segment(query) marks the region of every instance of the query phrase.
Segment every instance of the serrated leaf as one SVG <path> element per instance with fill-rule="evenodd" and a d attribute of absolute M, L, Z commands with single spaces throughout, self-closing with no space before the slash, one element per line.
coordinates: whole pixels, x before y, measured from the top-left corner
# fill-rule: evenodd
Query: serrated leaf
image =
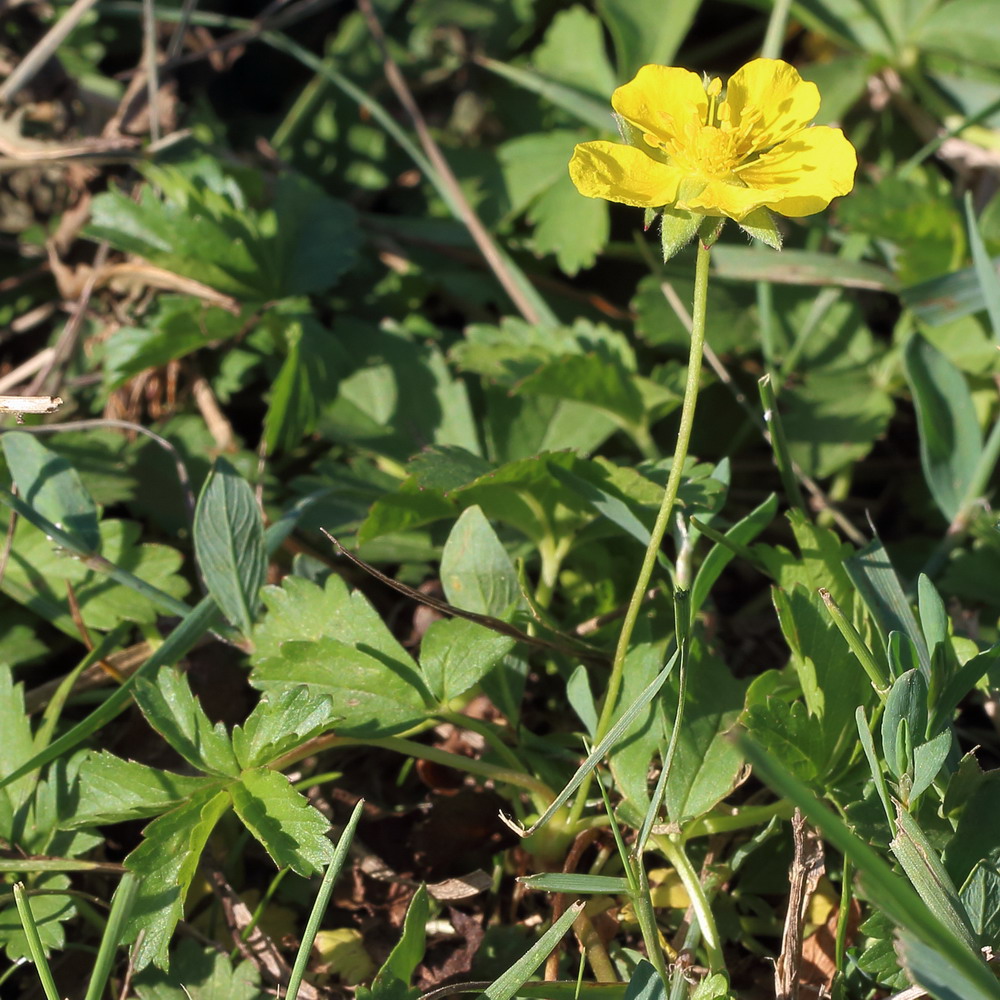
<path fill-rule="evenodd" d="M 315 641 L 323 637 L 330 637 L 351 645 L 362 646 L 369 651 L 403 665 L 404 669 L 415 672 L 416 666 L 409 654 L 391 633 L 379 615 L 360 591 L 351 591 L 341 577 L 333 573 L 327 579 L 323 588 L 301 577 L 286 576 L 280 586 L 266 586 L 261 594 L 267 613 L 253 631 L 254 652 L 252 656 L 253 663 L 272 657 L 280 657 L 285 641 Z"/>
<path fill-rule="evenodd" d="M 225 726 L 220 722 L 212 725 L 192 692 L 184 674 L 171 667 L 163 667 L 158 672 L 155 683 L 142 676 L 136 681 L 134 692 L 135 701 L 152 727 L 179 753 L 190 763 L 201 770 L 221 776 L 236 776 L 240 771 Z"/>
<path fill-rule="evenodd" d="M 200 494 L 194 520 L 194 543 L 199 566 L 209 591 L 228 620 L 246 635 L 250 633 L 258 604 L 258 593 L 266 577 L 267 563 L 264 546 L 263 521 L 251 487 L 228 462 L 219 457 Z"/>
<path fill-rule="evenodd" d="M 81 765 L 79 773 L 79 795 L 73 815 L 62 817 L 62 826 L 69 828 L 120 822 L 154 816 L 172 809 L 186 799 L 206 789 L 208 785 L 217 784 L 210 778 L 186 776 L 162 770 L 128 760 L 124 760 L 106 752 L 91 753 Z"/>
<path fill-rule="evenodd" d="M 90 569 L 80 560 L 53 545 L 40 530 L 21 518 L 16 526 L 11 554 L 0 587 L 9 596 L 76 639 L 79 634 L 67 604 L 66 583 L 72 583 L 82 618 L 89 628 L 109 631 L 125 620 L 151 624 L 156 621 L 160 610 L 146 595 L 114 582 L 105 575 Z M 133 522 L 102 520 L 99 527 L 101 538 L 100 550 L 105 559 L 134 575 L 151 582 L 171 596 L 180 597 L 187 593 L 189 585 L 177 572 L 183 561 L 179 552 L 164 545 L 139 542 L 140 527 Z"/>
<path fill-rule="evenodd" d="M 536 69 L 547 77 L 576 88 L 607 102 L 617 82 L 607 54 L 601 21 L 581 5 L 574 5 L 556 13 L 543 38 L 532 54 L 532 62 Z"/>
<path fill-rule="evenodd" d="M 133 985 L 139 1000 L 234 1000 L 264 1000 L 267 995 L 260 987 L 260 975 L 251 961 L 241 961 L 234 966 L 227 955 L 211 947 L 205 947 L 190 938 L 181 941 L 171 956 L 169 973 L 154 969 L 147 969 L 136 977 Z"/>
<path fill-rule="evenodd" d="M 330 697 L 312 692 L 307 687 L 290 687 L 273 694 L 265 693 L 242 726 L 234 726 L 231 735 L 233 750 L 241 768 L 257 767 L 271 762 L 283 754 L 331 727 L 337 716 Z"/>
<path fill-rule="evenodd" d="M 566 274 L 572 276 L 594 264 L 598 254 L 606 245 L 610 231 L 610 219 L 607 204 L 600 200 L 581 197 L 567 173 L 556 180 L 531 206 L 527 216 L 535 227 L 532 241 L 535 251 L 540 254 L 553 253 L 561 270 Z"/>
<path fill-rule="evenodd" d="M 307 685 L 314 694 L 329 695 L 338 731 L 346 735 L 367 736 L 386 735 L 403 730 L 422 720 L 428 712 L 430 699 L 416 670 L 405 663 L 393 661 L 328 636 L 313 640 L 290 640 L 283 643 L 277 656 L 256 658 L 251 677 L 252 685 L 266 691 L 286 689 L 293 686 Z"/>
<path fill-rule="evenodd" d="M 514 646 L 514 640 L 467 620 L 457 618 L 434 622 L 426 631 L 421 641 L 420 652 L 420 668 L 431 692 L 442 705 L 468 691 L 493 669 Z"/>
<path fill-rule="evenodd" d="M 100 546 L 97 508 L 75 469 L 66 458 L 45 447 L 34 435 L 16 431 L 3 434 L 2 447 L 12 477 L 20 494 L 28 504 L 49 520 L 77 539 L 85 550 L 98 553 Z"/>
<path fill-rule="evenodd" d="M 132 955 L 135 968 L 139 971 L 152 963 L 164 969 L 168 961 L 168 946 L 177 923 L 181 919 L 185 900 L 207 840 L 218 821 L 232 804 L 227 792 L 208 789 L 195 795 L 182 805 L 154 820 L 143 832 L 143 841 L 125 860 L 125 867 L 139 877 L 141 882 L 128 931 L 128 940 L 135 940 L 141 930 L 144 936 Z"/>
<path fill-rule="evenodd" d="M 227 788 L 235 810 L 252 834 L 262 845 L 279 868 L 290 867 L 299 875 L 307 877 L 322 869 L 333 857 L 334 849 L 326 835 L 331 824 L 304 796 L 294 790 L 285 776 L 266 767 L 244 770 L 239 781 Z"/>

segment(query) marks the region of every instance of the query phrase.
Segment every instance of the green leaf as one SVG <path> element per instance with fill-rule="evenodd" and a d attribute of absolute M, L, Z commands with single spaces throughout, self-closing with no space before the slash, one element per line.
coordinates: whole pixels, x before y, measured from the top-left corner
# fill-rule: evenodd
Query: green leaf
<path fill-rule="evenodd" d="M 897 283 L 891 272 L 885 268 L 866 262 L 848 260 L 829 253 L 790 249 L 783 250 L 780 255 L 760 253 L 759 248 L 717 244 L 712 249 L 713 272 L 718 276 L 747 282 L 763 280 L 778 284 L 847 287 L 894 291 Z M 840 208 L 847 204 L 845 199 Z"/>
<path fill-rule="evenodd" d="M 133 951 L 133 962 L 138 971 L 152 963 L 164 969 L 168 961 L 168 946 L 177 923 L 183 915 L 184 902 L 209 835 L 232 802 L 227 792 L 208 789 L 194 795 L 184 804 L 154 820 L 143 832 L 144 840 L 125 860 L 125 867 L 139 877 L 141 882 L 129 928 L 129 939 L 134 940 L 143 931 L 142 940 Z"/>
<path fill-rule="evenodd" d="M 980 229 L 974 216 L 971 192 L 966 192 L 964 199 L 965 217 L 976 275 L 993 331 L 994 342 L 1000 342 L 1000 279 L 989 258 Z"/>
<path fill-rule="evenodd" d="M 289 641 L 316 641 L 324 637 L 337 638 L 340 642 L 360 647 L 369 653 L 394 664 L 399 671 L 416 673 L 416 665 L 404 647 L 396 640 L 379 615 L 360 591 L 351 591 L 341 577 L 333 573 L 327 578 L 324 589 L 301 577 L 286 576 L 280 586 L 265 586 L 261 595 L 267 611 L 253 631 L 254 652 L 250 661 L 255 664 L 267 659 L 281 657 L 284 644 Z"/>
<path fill-rule="evenodd" d="M 418 995 L 419 991 L 409 985 L 418 964 L 424 957 L 426 937 L 426 926 L 429 916 L 429 900 L 425 885 L 420 885 L 411 900 L 405 918 L 401 937 L 376 975 L 370 989 L 362 987 L 358 989 L 359 1000 L 399 1000 Z"/>
<path fill-rule="evenodd" d="M 346 735 L 369 736 L 387 735 L 410 727 L 425 717 L 432 699 L 424 687 L 417 671 L 407 663 L 391 660 L 325 635 L 317 640 L 290 640 L 283 643 L 277 657 L 256 657 L 250 681 L 254 686 L 267 691 L 307 685 L 314 694 L 324 694 L 330 697 L 338 731 Z"/>
<path fill-rule="evenodd" d="M 970 952 L 978 956 L 979 952 L 976 937 L 957 891 L 933 847 L 912 815 L 897 806 L 896 813 L 897 833 L 890 845 L 890 849 L 928 909 L 957 937 L 966 944 Z"/>
<path fill-rule="evenodd" d="M 737 223 L 741 229 L 751 237 L 760 241 L 772 249 L 780 251 L 782 247 L 782 236 L 774 218 L 768 209 L 762 207 L 752 212 Z"/>
<path fill-rule="evenodd" d="M 117 189 L 99 195 L 93 200 L 91 221 L 85 233 L 92 239 L 105 240 L 119 250 L 138 255 L 159 266 L 245 300 L 257 302 L 322 291 L 332 286 L 352 264 L 360 237 L 355 213 L 346 203 L 329 197 L 310 180 L 286 172 L 279 177 L 272 205 L 261 210 L 252 207 L 234 177 L 225 175 L 218 162 L 203 156 L 186 163 L 147 165 L 145 172 L 164 194 L 160 198 L 147 186 L 138 202 Z"/>
<path fill-rule="evenodd" d="M 623 877 L 606 876 L 570 873 L 542 873 L 536 875 L 520 877 L 516 880 L 529 889 L 552 892 L 579 893 L 592 893 L 616 895 L 626 895 L 629 891 L 629 884 L 627 879 Z"/>
<path fill-rule="evenodd" d="M 140 1000 L 243 1000 L 264 1000 L 267 995 L 260 987 L 260 976 L 252 962 L 242 961 L 234 966 L 225 954 L 212 947 L 205 947 L 190 938 L 184 938 L 170 957 L 170 973 L 148 967 L 134 979 L 134 989 Z"/>
<path fill-rule="evenodd" d="M 960 893 L 963 906 L 970 919 L 973 928 L 982 943 L 994 941 L 1000 933 L 1000 868 L 997 863 L 997 852 L 993 851 L 991 859 L 985 859 L 977 864 L 963 886 Z"/>
<path fill-rule="evenodd" d="M 888 554 L 877 535 L 866 547 L 844 560 L 844 567 L 874 618 L 883 636 L 887 639 L 895 631 L 905 635 L 916 648 L 921 670 L 927 676 L 930 672 L 930 655 L 924 639 Z"/>
<path fill-rule="evenodd" d="M 678 50 L 692 23 L 699 6 L 698 0 L 674 0 L 667 17 L 659 0 L 598 0 L 598 10 L 614 40 L 619 80 L 628 80 L 645 64 L 670 64 Z"/>
<path fill-rule="evenodd" d="M 70 887 L 70 879 L 66 875 L 57 873 L 43 873 L 29 881 L 31 909 L 42 945 L 46 953 L 61 951 L 67 945 L 63 924 L 71 919 L 77 912 L 71 896 L 67 891 Z M 14 962 L 32 957 L 29 945 L 17 911 L 13 905 L 7 905 L 0 909 L 0 941 L 9 960 Z M 36 890 L 46 894 L 34 895 Z"/>
<path fill-rule="evenodd" d="M 996 980 L 989 981 L 961 966 L 939 949 L 924 942 L 913 932 L 902 930 L 898 936 L 897 954 L 910 979 L 938 1000 L 996 1000 L 1000 995 L 1000 987 L 994 988 Z"/>
<path fill-rule="evenodd" d="M 234 726 L 231 735 L 233 750 L 240 767 L 245 769 L 269 764 L 280 756 L 332 727 L 337 716 L 331 699 L 327 696 L 315 694 L 305 687 L 291 687 L 279 690 L 277 694 L 265 693 L 242 726 Z"/>
<path fill-rule="evenodd" d="M 728 737 L 729 730 L 734 726 L 743 707 L 746 684 L 734 678 L 722 660 L 710 654 L 702 641 L 696 639 L 691 642 L 686 701 L 681 731 L 664 799 L 671 821 L 677 823 L 702 815 L 732 791 L 743 763 L 743 756 Z M 667 721 L 676 718 L 677 677 L 669 681 L 664 708 Z"/>
<path fill-rule="evenodd" d="M 934 738 L 915 747 L 913 757 L 913 776 L 909 796 L 911 803 L 934 782 L 952 749 L 954 737 L 951 730 L 938 733 Z"/>
<path fill-rule="evenodd" d="M 744 720 L 748 730 L 762 746 L 800 780 L 810 782 L 827 771 L 822 730 L 808 714 L 805 705 L 800 701 L 787 703 L 777 696 L 755 701 L 758 696 L 751 686 L 751 703 Z"/>
<path fill-rule="evenodd" d="M 620 423 L 626 426 L 638 424 L 643 418 L 643 401 L 633 375 L 613 356 L 595 352 L 563 357 L 541 367 L 518 383 L 515 390 L 518 394 L 548 396 L 585 403 L 606 411 Z"/>
<path fill-rule="evenodd" d="M 668 262 L 687 245 L 691 242 L 705 218 L 702 214 L 664 206 L 660 213 L 660 226 L 661 246 L 663 261 Z M 650 227 L 648 221 L 646 227 Z"/>
<path fill-rule="evenodd" d="M 194 532 L 195 552 L 208 590 L 230 622 L 246 635 L 250 633 L 258 603 L 258 593 L 266 575 L 267 563 L 264 548 L 263 521 L 251 487 L 228 462 L 219 457 L 202 490 L 195 513 Z"/>
<path fill-rule="evenodd" d="M 23 684 L 14 684 L 10 669 L 4 664 L 0 664 L 0 733 L 4 734 L 0 742 L 0 775 L 9 775 L 34 756 L 35 748 L 30 725 L 24 706 Z M 29 799 L 38 779 L 33 775 L 27 774 L 0 790 L 0 835 L 5 839 L 11 838 L 13 831 L 13 818 L 18 809 Z"/>
<path fill-rule="evenodd" d="M 662 977 L 648 960 L 643 959 L 636 965 L 628 984 L 625 995 L 625 1000 L 668 1000 L 667 986 Z"/>
<path fill-rule="evenodd" d="M 420 668 L 431 692 L 442 706 L 465 693 L 487 675 L 514 646 L 513 640 L 467 620 L 457 618 L 434 622 L 426 631 L 421 641 L 420 652 Z"/>
<path fill-rule="evenodd" d="M 204 303 L 190 296 L 160 295 L 157 301 L 157 310 L 148 317 L 144 328 L 121 327 L 104 344 L 105 387 L 111 390 L 119 388 L 129 379 L 147 369 L 160 367 L 213 343 L 231 340 L 239 334 L 246 322 L 246 317 Z"/>
<path fill-rule="evenodd" d="M 90 753 L 79 768 L 79 799 L 71 816 L 62 817 L 62 825 L 68 828 L 113 823 L 154 816 L 167 811 L 216 782 L 210 778 L 180 775 L 119 758 L 107 752 Z"/>
<path fill-rule="evenodd" d="M 898 778 L 909 770 L 912 761 L 903 754 L 900 742 L 900 727 L 905 723 L 911 746 L 923 741 L 927 723 L 927 684 L 922 674 L 917 670 L 910 669 L 895 680 L 886 700 L 881 726 L 882 753 L 890 772 Z"/>
<path fill-rule="evenodd" d="M 0 587 L 7 595 L 75 638 L 79 634 L 66 601 L 66 583 L 72 583 L 82 618 L 89 628 L 110 631 L 124 620 L 153 624 L 164 607 L 144 593 L 117 583 L 103 573 L 90 569 L 78 558 L 54 546 L 38 528 L 19 517 L 10 557 Z M 101 555 L 114 565 L 143 580 L 155 580 L 157 589 L 178 598 L 189 590 L 187 581 L 177 573 L 183 561 L 179 552 L 164 545 L 139 542 L 140 526 L 132 522 L 101 520 Z"/>
<path fill-rule="evenodd" d="M 309 877 L 332 860 L 334 849 L 326 835 L 331 824 L 304 796 L 294 790 L 285 776 L 265 766 L 243 771 L 238 782 L 227 788 L 236 812 L 253 835 L 262 845 L 279 868 L 289 867 L 302 877 Z"/>
<path fill-rule="evenodd" d="M 607 104 L 607 126 L 611 121 L 610 96 L 617 82 L 607 54 L 603 27 L 600 20 L 582 6 L 575 4 L 557 12 L 548 28 L 542 41 L 534 50 L 531 57 L 534 67 L 545 76 L 592 95 Z"/>
<path fill-rule="evenodd" d="M 921 461 L 925 479 L 936 504 L 950 524 L 966 504 L 983 448 L 982 435 L 970 391 L 963 375 L 946 357 L 919 334 L 914 334 L 908 341 L 904 352 L 905 368 L 917 412 Z"/>
<path fill-rule="evenodd" d="M 607 203 L 600 200 L 581 197 L 567 173 L 558 178 L 533 204 L 528 212 L 528 219 L 534 226 L 532 245 L 537 254 L 553 253 L 561 270 L 567 275 L 574 276 L 582 269 L 591 267 L 607 243 L 610 232 L 610 221 Z"/>
<path fill-rule="evenodd" d="M 507 617 L 523 601 L 515 566 L 479 506 L 472 506 L 465 510 L 454 525 L 442 552 L 440 575 L 449 602 L 463 609 L 499 617 Z"/>
<path fill-rule="evenodd" d="M 101 549 L 97 507 L 81 482 L 79 475 L 67 459 L 46 448 L 35 435 L 19 432 L 9 432 L 2 436 L 3 452 L 19 493 L 31 507 L 78 540 L 83 549 L 96 553 Z"/>
<path fill-rule="evenodd" d="M 282 325 L 282 332 L 289 345 L 288 354 L 272 384 L 264 435 L 269 452 L 293 449 L 315 430 L 323 402 L 335 397 L 339 378 L 349 367 L 349 363 L 334 334 L 325 328 L 311 315 L 285 317 L 279 314 L 272 317 L 272 326 Z"/>
<path fill-rule="evenodd" d="M 994 68 L 1000 65 L 1000 27 L 993 16 L 994 9 L 990 0 L 952 0 L 940 5 L 922 24 L 915 40 L 924 49 L 949 55 L 963 62 L 967 61 Z"/>
<path fill-rule="evenodd" d="M 191 690 L 184 674 L 171 667 L 163 667 L 158 672 L 155 683 L 143 677 L 136 682 L 134 692 L 135 701 L 152 727 L 179 753 L 190 763 L 201 770 L 221 776 L 236 776 L 240 771 L 225 726 L 220 722 L 213 727 Z"/>

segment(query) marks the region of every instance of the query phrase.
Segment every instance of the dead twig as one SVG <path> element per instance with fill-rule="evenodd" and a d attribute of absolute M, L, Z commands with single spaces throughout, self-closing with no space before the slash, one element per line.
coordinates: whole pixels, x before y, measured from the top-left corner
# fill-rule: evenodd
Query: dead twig
<path fill-rule="evenodd" d="M 822 843 L 817 833 L 808 826 L 800 811 L 796 809 L 792 822 L 794 854 L 789 873 L 790 890 L 788 907 L 783 931 L 781 951 L 775 964 L 775 1000 L 799 1000 L 799 969 L 802 947 L 802 933 L 805 920 L 807 903 L 825 870 L 825 864 Z"/>
<path fill-rule="evenodd" d="M 383 60 L 383 70 L 387 81 L 411 121 L 423 151 L 438 173 L 454 204 L 462 221 L 499 282 L 524 319 L 537 325 L 541 320 L 533 304 L 526 298 L 494 242 L 466 198 L 450 166 L 433 138 L 399 67 L 388 50 L 384 33 L 370 0 L 358 0 L 358 6 L 381 53 Z"/>

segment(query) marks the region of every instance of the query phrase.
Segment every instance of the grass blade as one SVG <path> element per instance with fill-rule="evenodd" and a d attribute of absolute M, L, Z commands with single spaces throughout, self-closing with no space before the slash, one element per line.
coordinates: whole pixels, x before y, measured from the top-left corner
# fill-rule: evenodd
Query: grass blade
<path fill-rule="evenodd" d="M 27 941 L 31 959 L 34 964 L 47 1000 L 60 1000 L 31 909 L 24 883 L 18 882 L 13 887 L 15 902 Z"/>
<path fill-rule="evenodd" d="M 140 880 L 130 872 L 125 872 L 114 894 L 108 918 L 85 996 L 85 1000 L 100 1000 L 111 972 L 117 950 L 125 934 L 128 922 L 139 888 Z"/>

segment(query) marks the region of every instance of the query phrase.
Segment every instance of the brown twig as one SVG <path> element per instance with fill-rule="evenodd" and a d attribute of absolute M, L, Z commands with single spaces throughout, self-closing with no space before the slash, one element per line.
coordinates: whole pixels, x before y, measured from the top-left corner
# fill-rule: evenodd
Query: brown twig
<path fill-rule="evenodd" d="M 454 204 L 462 221 L 499 282 L 524 319 L 537 325 L 541 320 L 534 306 L 525 296 L 515 280 L 493 240 L 465 196 L 451 168 L 434 139 L 397 63 L 389 52 L 384 33 L 370 0 L 357 0 L 359 8 L 382 55 L 385 78 L 411 121 L 425 155 L 437 171 Z"/>
<path fill-rule="evenodd" d="M 560 653 L 590 662 L 596 662 L 606 666 L 611 658 L 606 653 L 581 644 L 563 644 L 527 634 L 510 623 L 498 618 L 461 609 L 429 594 L 416 590 L 388 576 L 347 549 L 331 533 L 321 528 L 322 533 L 330 540 L 339 552 L 369 575 L 402 594 L 419 603 L 435 609 L 445 615 L 465 619 L 530 646 Z"/>
<path fill-rule="evenodd" d="M 825 869 L 822 843 L 817 833 L 809 828 L 800 811 L 796 809 L 792 822 L 794 854 L 789 873 L 790 893 L 782 940 L 782 948 L 775 965 L 775 1000 L 798 1000 L 799 970 L 802 948 L 802 935 L 808 901 Z"/>

